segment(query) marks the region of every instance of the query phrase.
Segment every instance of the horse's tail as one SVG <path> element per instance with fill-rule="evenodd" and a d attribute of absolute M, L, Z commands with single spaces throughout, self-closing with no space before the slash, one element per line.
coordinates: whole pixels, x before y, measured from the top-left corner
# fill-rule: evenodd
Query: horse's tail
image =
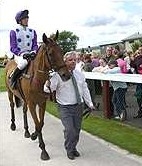
<path fill-rule="evenodd" d="M 16 107 L 18 108 L 18 107 L 22 106 L 22 102 L 20 98 L 19 98 L 15 95 L 14 95 Z"/>

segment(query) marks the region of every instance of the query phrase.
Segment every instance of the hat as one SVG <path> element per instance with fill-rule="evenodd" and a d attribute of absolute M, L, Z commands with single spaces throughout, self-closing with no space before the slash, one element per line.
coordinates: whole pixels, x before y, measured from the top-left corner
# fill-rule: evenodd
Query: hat
<path fill-rule="evenodd" d="M 17 23 L 18 25 L 20 21 L 25 18 L 29 18 L 28 13 L 29 15 L 29 11 L 27 10 L 22 10 L 24 11 L 20 11 L 16 14 L 15 19 Z"/>

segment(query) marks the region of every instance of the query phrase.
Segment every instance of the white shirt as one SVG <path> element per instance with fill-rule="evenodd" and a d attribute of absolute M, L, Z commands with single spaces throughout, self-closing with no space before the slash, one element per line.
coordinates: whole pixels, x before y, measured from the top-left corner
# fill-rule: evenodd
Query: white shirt
<path fill-rule="evenodd" d="M 72 79 L 70 79 L 67 81 L 63 82 L 60 77 L 58 73 L 57 72 L 52 76 L 51 80 L 50 78 L 51 83 L 50 87 L 52 92 L 55 91 L 56 91 L 56 98 L 57 102 L 63 105 L 69 105 L 76 104 L 77 102 L 75 90 L 72 81 Z M 74 76 L 76 79 L 78 87 L 82 102 L 85 101 L 85 103 L 89 106 L 87 107 L 92 107 L 93 105 L 90 94 L 89 90 L 87 86 L 87 84 L 85 80 L 85 77 L 83 73 L 77 70 L 74 70 L 73 72 Z M 47 88 L 45 83 L 44 87 L 44 91 L 48 93 L 49 93 L 49 91 L 48 86 Z"/>

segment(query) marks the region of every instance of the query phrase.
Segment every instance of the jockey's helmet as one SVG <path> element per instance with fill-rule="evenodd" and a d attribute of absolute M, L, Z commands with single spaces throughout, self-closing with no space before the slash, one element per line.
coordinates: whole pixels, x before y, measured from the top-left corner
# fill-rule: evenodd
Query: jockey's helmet
<path fill-rule="evenodd" d="M 16 14 L 15 19 L 17 23 L 18 24 L 19 24 L 21 20 L 25 18 L 29 18 L 28 13 L 29 15 L 29 11 L 27 10 L 22 10 L 24 11 L 20 11 Z"/>

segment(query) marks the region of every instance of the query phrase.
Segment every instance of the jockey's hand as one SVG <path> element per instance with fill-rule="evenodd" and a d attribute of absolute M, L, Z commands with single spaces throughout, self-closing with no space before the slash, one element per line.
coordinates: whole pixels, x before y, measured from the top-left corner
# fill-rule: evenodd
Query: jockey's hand
<path fill-rule="evenodd" d="M 31 60 L 33 60 L 35 58 L 36 54 L 35 52 L 31 52 L 30 55 Z"/>
<path fill-rule="evenodd" d="M 30 56 L 30 54 L 26 53 L 27 54 L 23 54 L 23 59 L 27 59 L 28 60 Z"/>

